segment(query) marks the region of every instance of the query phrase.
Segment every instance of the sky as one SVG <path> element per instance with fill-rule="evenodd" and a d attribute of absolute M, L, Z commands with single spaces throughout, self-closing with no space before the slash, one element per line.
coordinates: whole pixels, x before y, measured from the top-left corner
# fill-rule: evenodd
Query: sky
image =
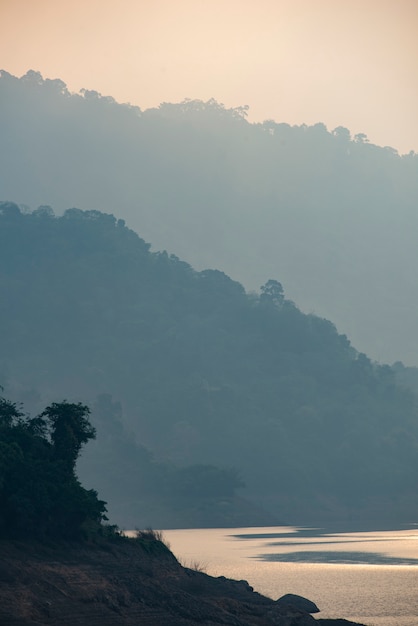
<path fill-rule="evenodd" d="M 229 107 L 249 105 L 249 121 L 269 119 L 295 124 L 324 122 L 330 130 L 341 125 L 350 129 L 352 134 L 365 133 L 373 144 L 392 146 L 401 152 L 418 151 L 418 0 L 27 0 L 0 0 L 0 68 L 20 77 L 30 69 L 40 71 L 45 78 L 61 78 L 72 92 L 90 88 L 145 109 L 166 102 L 177 102 L 187 98 L 207 100 L 212 97 Z"/>

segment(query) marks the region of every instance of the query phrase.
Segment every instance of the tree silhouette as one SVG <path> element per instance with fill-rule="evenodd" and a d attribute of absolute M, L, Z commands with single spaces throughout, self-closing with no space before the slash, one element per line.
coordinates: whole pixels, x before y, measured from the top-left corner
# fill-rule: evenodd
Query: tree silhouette
<path fill-rule="evenodd" d="M 55 458 L 63 462 L 69 472 L 73 472 L 75 467 L 76 462 L 81 450 L 82 445 L 95 438 L 95 429 L 89 421 L 90 409 L 86 406 L 80 403 L 70 403 L 64 401 L 60 403 L 54 403 L 49 406 L 41 413 L 40 418 L 45 420 L 49 430 Z"/>
<path fill-rule="evenodd" d="M 273 279 L 269 279 L 260 289 L 261 291 L 260 302 L 269 302 L 277 306 L 281 306 L 284 301 L 284 291 L 281 283 Z"/>
<path fill-rule="evenodd" d="M 0 537 L 81 539 L 87 535 L 102 533 L 101 523 L 105 518 L 105 503 L 98 499 L 96 491 L 82 488 L 75 474 L 75 464 L 82 445 L 95 436 L 95 431 L 88 420 L 89 410 L 85 405 L 65 402 L 51 404 L 36 419 L 25 416 L 14 403 L 0 396 Z"/>

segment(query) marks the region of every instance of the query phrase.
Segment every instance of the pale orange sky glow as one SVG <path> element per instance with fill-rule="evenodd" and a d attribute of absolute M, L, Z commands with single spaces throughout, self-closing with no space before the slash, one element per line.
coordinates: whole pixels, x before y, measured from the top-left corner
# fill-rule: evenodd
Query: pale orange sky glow
<path fill-rule="evenodd" d="M 273 119 L 294 124 L 323 122 L 331 129 L 339 125 L 347 126 L 353 133 L 365 132 L 373 143 L 392 146 L 403 152 L 418 151 L 418 0 L 178 0 L 0 0 L 0 68 L 19 76 L 31 69 L 40 71 L 44 77 L 62 79 L 73 92 L 85 87 L 144 108 L 156 106 L 163 101 L 179 101 L 186 97 L 206 100 L 213 97 L 227 106 L 250 105 L 249 120 Z"/>

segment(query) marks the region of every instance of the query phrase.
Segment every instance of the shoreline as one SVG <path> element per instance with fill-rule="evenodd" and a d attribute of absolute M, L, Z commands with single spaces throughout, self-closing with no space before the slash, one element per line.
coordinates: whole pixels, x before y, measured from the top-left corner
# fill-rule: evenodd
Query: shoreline
<path fill-rule="evenodd" d="M 345 620 L 314 619 L 309 613 L 277 602 L 254 591 L 246 581 L 237 581 L 220 576 L 216 578 L 191 568 L 183 567 L 167 547 L 151 534 L 138 539 L 117 538 L 93 544 L 83 543 L 41 543 L 17 541 L 0 541 L 0 622 L 12 626 L 100 626 L 164 626 L 193 626 L 200 624 L 207 626 L 223 624 L 230 626 L 323 626 L 356 624 Z"/>

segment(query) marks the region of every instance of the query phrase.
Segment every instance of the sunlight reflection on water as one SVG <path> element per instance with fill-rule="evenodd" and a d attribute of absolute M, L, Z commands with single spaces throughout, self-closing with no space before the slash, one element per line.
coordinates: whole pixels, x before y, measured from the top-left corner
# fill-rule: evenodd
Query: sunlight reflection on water
<path fill-rule="evenodd" d="M 273 598 L 277 598 L 286 593 L 295 593 L 306 597 L 315 602 L 321 610 L 319 617 L 338 617 L 365 623 L 371 626 L 418 626 L 418 531 L 414 528 L 378 531 L 340 532 L 334 529 L 284 527 L 257 528 L 168 530 L 164 534 L 174 553 L 184 565 L 200 564 L 208 574 L 246 580 L 258 591 Z"/>

